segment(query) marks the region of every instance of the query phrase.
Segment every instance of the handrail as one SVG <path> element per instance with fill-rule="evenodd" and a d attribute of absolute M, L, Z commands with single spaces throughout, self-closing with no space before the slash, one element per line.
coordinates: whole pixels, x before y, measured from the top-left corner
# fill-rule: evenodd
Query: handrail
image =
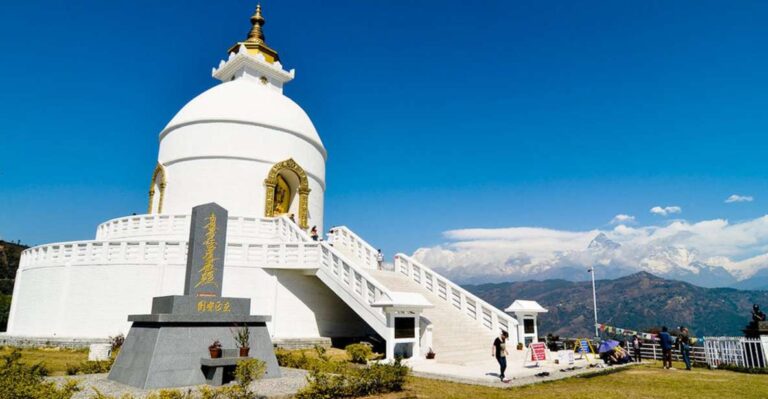
<path fill-rule="evenodd" d="M 345 226 L 333 227 L 333 246 L 352 257 L 358 260 L 366 267 L 374 270 L 378 268 L 377 254 L 378 250 L 360 237 L 350 229 Z"/>
<path fill-rule="evenodd" d="M 483 300 L 424 265 L 404 254 L 398 252 L 395 256 L 395 273 L 401 273 L 434 294 L 440 299 L 449 303 L 463 314 L 479 323 L 480 325 L 493 332 L 497 332 L 501 329 L 508 331 L 519 324 L 516 320 L 501 310 Z"/>
<path fill-rule="evenodd" d="M 325 242 L 315 242 L 301 229 L 287 218 L 283 218 L 286 229 L 293 234 L 297 235 L 305 240 L 318 244 L 321 251 L 321 266 L 319 270 L 334 281 L 342 286 L 349 293 L 373 316 L 381 323 L 386 324 L 386 318 L 383 309 L 371 307 L 373 303 L 383 299 L 393 300 L 391 291 L 371 276 L 361 267 L 342 251 L 335 247 L 335 240 L 333 246 Z"/>

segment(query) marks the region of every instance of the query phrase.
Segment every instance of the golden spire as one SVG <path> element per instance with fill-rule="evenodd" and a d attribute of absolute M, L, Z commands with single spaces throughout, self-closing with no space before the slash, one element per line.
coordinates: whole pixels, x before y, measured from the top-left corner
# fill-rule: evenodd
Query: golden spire
<path fill-rule="evenodd" d="M 261 5 L 259 4 L 250 19 L 252 27 L 246 40 L 241 42 L 238 42 L 229 49 L 229 52 L 238 52 L 241 45 L 245 46 L 249 54 L 262 54 L 267 62 L 272 63 L 279 60 L 278 53 L 266 44 L 262 28 L 266 21 L 262 15 L 261 10 Z"/>

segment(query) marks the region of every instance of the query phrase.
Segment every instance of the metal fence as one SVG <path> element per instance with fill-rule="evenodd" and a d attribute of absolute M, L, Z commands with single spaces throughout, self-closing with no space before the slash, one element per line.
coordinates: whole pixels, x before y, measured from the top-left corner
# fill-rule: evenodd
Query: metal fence
<path fill-rule="evenodd" d="M 726 365 L 748 368 L 768 368 L 768 342 L 764 343 L 759 339 L 739 337 L 703 337 L 703 345 L 692 346 L 690 356 L 692 363 L 715 368 Z M 662 360 L 662 351 L 659 342 L 644 340 L 640 350 L 641 360 Z M 676 361 L 682 361 L 682 356 L 678 348 L 673 347 L 672 354 L 672 359 Z M 564 345 L 572 349 L 576 340 L 565 340 Z M 634 359 L 634 352 L 628 340 L 626 346 L 630 354 Z M 599 342 L 593 340 L 592 344 L 596 349 Z"/>
<path fill-rule="evenodd" d="M 662 350 L 659 343 L 645 341 L 641 347 L 641 358 L 644 360 L 649 359 L 658 360 L 662 360 Z M 707 364 L 706 356 L 704 347 L 699 346 L 691 346 L 690 359 L 693 364 Z M 673 348 L 672 353 L 672 361 L 682 361 L 682 355 L 678 348 Z M 634 355 L 633 349 L 630 349 L 630 354 Z"/>
<path fill-rule="evenodd" d="M 718 367 L 722 365 L 730 365 L 748 368 L 764 368 L 768 367 L 766 360 L 766 353 L 768 350 L 760 339 L 737 337 L 704 337 L 704 346 L 707 364 L 711 367 Z"/>

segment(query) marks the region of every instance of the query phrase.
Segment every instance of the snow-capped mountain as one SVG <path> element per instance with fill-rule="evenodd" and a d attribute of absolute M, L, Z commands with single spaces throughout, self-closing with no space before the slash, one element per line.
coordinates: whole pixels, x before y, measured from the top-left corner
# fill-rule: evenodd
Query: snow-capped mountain
<path fill-rule="evenodd" d="M 416 251 L 414 257 L 460 283 L 474 283 L 550 279 L 563 279 L 573 281 L 589 279 L 588 268 L 595 264 L 598 278 L 616 278 L 643 271 L 665 278 L 679 280 L 705 287 L 726 287 L 734 285 L 739 281 L 735 273 L 729 272 L 725 264 L 711 264 L 699 254 L 698 250 L 672 245 L 664 245 L 664 241 L 650 241 L 641 245 L 624 245 L 612 240 L 605 233 L 600 232 L 584 247 L 554 253 L 548 256 L 536 256 L 521 252 L 508 257 L 501 263 L 477 255 L 477 262 L 470 261 L 471 254 L 464 253 L 461 260 L 456 259 L 455 253 L 446 249 L 437 254 L 433 249 Z M 740 269 L 731 265 L 734 270 Z"/>

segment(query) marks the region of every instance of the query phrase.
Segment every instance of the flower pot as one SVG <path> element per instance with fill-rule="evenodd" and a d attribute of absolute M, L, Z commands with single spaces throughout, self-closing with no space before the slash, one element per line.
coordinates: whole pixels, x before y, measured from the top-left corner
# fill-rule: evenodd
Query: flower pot
<path fill-rule="evenodd" d="M 426 354 L 426 359 L 434 359 L 436 354 L 431 352 Z"/>
<path fill-rule="evenodd" d="M 222 349 L 220 348 L 209 348 L 209 350 L 211 358 L 221 358 L 222 354 Z"/>
<path fill-rule="evenodd" d="M 248 357 L 250 348 L 246 347 L 242 347 L 240 348 L 239 349 L 239 353 L 240 357 Z"/>

